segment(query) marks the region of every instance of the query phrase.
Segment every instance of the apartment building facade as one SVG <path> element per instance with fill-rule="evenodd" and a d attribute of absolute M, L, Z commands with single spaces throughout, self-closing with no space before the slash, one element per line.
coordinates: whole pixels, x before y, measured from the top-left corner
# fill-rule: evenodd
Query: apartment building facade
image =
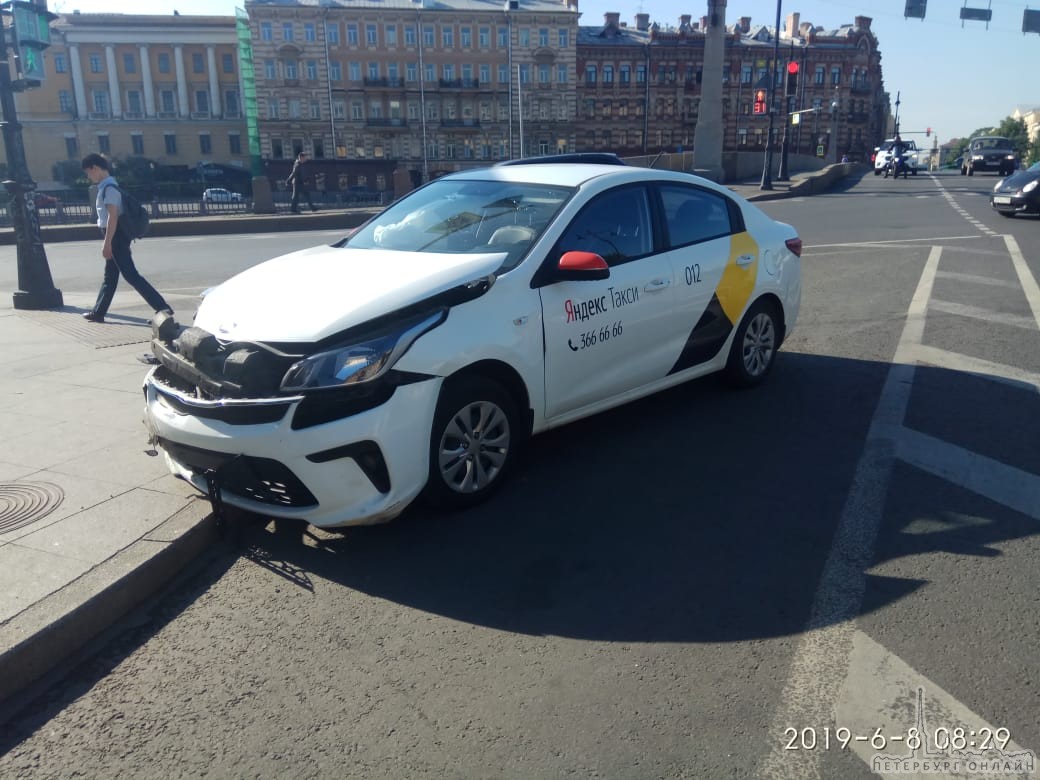
<path fill-rule="evenodd" d="M 54 163 L 62 159 L 79 160 L 85 153 L 98 152 L 118 158 L 144 157 L 161 164 L 194 167 L 209 161 L 248 167 L 249 160 L 234 17 L 210 17 L 72 13 L 52 23 L 52 45 L 44 53 L 46 77 L 40 87 L 15 94 L 29 168 L 41 186 L 59 186 L 52 181 Z"/>

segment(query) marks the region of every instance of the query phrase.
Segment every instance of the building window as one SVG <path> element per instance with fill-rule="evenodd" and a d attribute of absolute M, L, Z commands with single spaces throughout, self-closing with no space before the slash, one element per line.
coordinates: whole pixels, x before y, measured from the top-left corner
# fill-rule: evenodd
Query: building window
<path fill-rule="evenodd" d="M 224 94 L 225 118 L 237 118 L 240 112 L 239 95 L 237 90 L 227 90 Z"/>
<path fill-rule="evenodd" d="M 78 139 L 74 136 L 66 136 L 65 139 L 67 157 L 74 159 L 79 157 Z"/>
<path fill-rule="evenodd" d="M 597 66 L 590 64 L 586 66 L 586 85 L 595 85 L 597 82 Z"/>
<path fill-rule="evenodd" d="M 469 27 L 462 27 L 460 30 L 460 41 L 462 48 L 467 49 L 472 48 L 472 29 Z"/>
<path fill-rule="evenodd" d="M 89 68 L 91 73 L 101 73 L 102 71 L 101 58 L 99 54 L 89 54 Z"/>
<path fill-rule="evenodd" d="M 298 80 L 298 63 L 294 60 L 288 60 L 284 62 L 284 71 L 286 80 Z"/>
<path fill-rule="evenodd" d="M 814 78 L 814 83 L 818 85 L 823 85 L 825 82 L 825 69 L 823 65 L 818 65 L 815 67 Z"/>
<path fill-rule="evenodd" d="M 61 53 L 54 54 L 55 73 L 63 73 L 67 72 L 67 60 L 65 54 Z"/>
<path fill-rule="evenodd" d="M 291 119 L 298 119 L 302 117 L 301 101 L 297 98 L 290 98 L 288 101 L 288 117 Z"/>
<path fill-rule="evenodd" d="M 293 24 L 290 22 L 283 22 L 282 27 L 282 36 L 284 41 L 294 41 L 294 33 Z"/>
<path fill-rule="evenodd" d="M 342 120 L 346 118 L 347 115 L 346 110 L 346 105 L 344 101 L 340 100 L 335 100 L 332 105 L 333 111 L 333 118 Z"/>
<path fill-rule="evenodd" d="M 425 66 L 425 71 L 424 78 L 427 83 L 431 83 L 436 81 L 436 65 L 427 63 Z"/>
<path fill-rule="evenodd" d="M 441 36 L 442 40 L 442 47 L 445 49 L 450 49 L 454 48 L 454 32 L 452 27 L 448 26 L 442 26 Z"/>
<path fill-rule="evenodd" d="M 265 79 L 272 81 L 276 79 L 276 63 L 272 60 L 264 60 L 264 73 Z"/>
<path fill-rule="evenodd" d="M 192 65 L 193 73 L 200 74 L 205 72 L 205 65 L 202 52 L 192 52 Z"/>
<path fill-rule="evenodd" d="M 173 90 L 162 90 L 160 93 L 160 97 L 161 111 L 165 113 L 171 113 L 175 112 L 175 96 Z"/>
<path fill-rule="evenodd" d="M 272 26 L 270 22 L 260 22 L 260 37 L 262 41 L 269 42 L 273 40 Z"/>
<path fill-rule="evenodd" d="M 753 68 L 751 64 L 742 64 L 741 67 L 740 84 L 749 84 L 752 82 L 753 74 Z"/>
<path fill-rule="evenodd" d="M 443 67 L 443 78 L 448 81 L 455 81 L 455 68 L 454 64 L 445 64 Z"/>
<path fill-rule="evenodd" d="M 328 43 L 338 45 L 340 40 L 339 28 L 337 24 L 328 24 L 326 27 L 326 36 Z"/>
<path fill-rule="evenodd" d="M 431 48 L 435 45 L 435 35 L 433 26 L 427 26 L 422 27 L 422 39 L 424 47 Z"/>
<path fill-rule="evenodd" d="M 540 64 L 538 67 L 538 78 L 539 84 L 547 84 L 551 83 L 550 66 L 547 64 Z"/>
<path fill-rule="evenodd" d="M 482 27 L 478 29 L 478 44 L 480 48 L 485 49 L 489 48 L 490 44 L 490 28 L 486 27 Z"/>
<path fill-rule="evenodd" d="M 831 84 L 836 86 L 841 84 L 841 69 L 838 65 L 831 68 Z"/>
<path fill-rule="evenodd" d="M 479 66 L 479 76 L 480 82 L 482 86 L 486 85 L 490 83 L 490 65 L 485 63 Z"/>
<path fill-rule="evenodd" d="M 519 75 L 518 79 L 521 84 L 528 84 L 531 80 L 531 65 L 524 63 L 519 66 Z"/>
<path fill-rule="evenodd" d="M 569 45 L 569 30 L 565 29 L 560 29 L 558 34 L 559 48 L 567 48 Z"/>
<path fill-rule="evenodd" d="M 322 159 L 325 157 L 324 146 L 324 141 L 322 137 L 318 136 L 312 138 L 312 143 L 313 157 L 316 159 Z"/>
<path fill-rule="evenodd" d="M 387 75 L 390 83 L 394 84 L 399 81 L 399 65 L 396 63 L 389 63 L 387 66 Z"/>
<path fill-rule="evenodd" d="M 645 84 L 647 79 L 647 73 L 645 64 L 641 64 L 636 66 L 636 84 Z"/>
<path fill-rule="evenodd" d="M 347 42 L 349 46 L 357 46 L 359 43 L 359 39 L 358 26 L 355 24 L 347 24 Z"/>
<path fill-rule="evenodd" d="M 528 48 L 530 45 L 530 30 L 527 28 L 519 28 L 518 33 L 518 43 L 521 48 Z"/>
<path fill-rule="evenodd" d="M 415 27 L 407 26 L 404 29 L 404 33 L 405 45 L 408 47 L 415 47 L 417 39 Z"/>
<path fill-rule="evenodd" d="M 360 101 L 353 101 L 351 104 L 351 119 L 357 121 L 364 119 L 363 106 Z"/>
<path fill-rule="evenodd" d="M 508 27 L 499 27 L 497 30 L 497 45 L 499 49 L 504 49 L 508 48 Z"/>
<path fill-rule="evenodd" d="M 331 81 L 342 81 L 342 64 L 339 62 L 330 62 L 329 67 L 329 77 Z"/>
<path fill-rule="evenodd" d="M 312 81 L 316 81 L 318 77 L 317 70 L 317 62 L 314 60 L 308 60 L 305 66 L 306 74 L 306 78 Z"/>
<path fill-rule="evenodd" d="M 271 98 L 267 104 L 267 115 L 269 119 L 276 119 L 280 118 L 279 106 L 278 103 L 277 98 Z"/>
<path fill-rule="evenodd" d="M 603 84 L 608 85 L 612 85 L 614 82 L 614 67 L 611 65 L 603 65 Z"/>
<path fill-rule="evenodd" d="M 142 106 L 141 93 L 136 90 L 128 90 L 126 94 L 127 111 L 131 114 L 142 114 Z"/>
<path fill-rule="evenodd" d="M 398 44 L 397 25 L 387 25 L 384 32 L 386 45 L 388 47 L 396 47 Z"/>
<path fill-rule="evenodd" d="M 315 99 L 311 99 L 309 106 L 310 114 L 310 118 L 316 120 L 321 120 L 321 106 L 319 101 Z"/>
<path fill-rule="evenodd" d="M 274 138 L 271 140 L 272 148 L 272 157 L 276 159 L 284 159 L 284 151 L 283 144 L 281 139 Z"/>
<path fill-rule="evenodd" d="M 222 53 L 222 71 L 226 74 L 231 74 L 235 73 L 234 60 L 233 55 L 229 53 Z"/>
<path fill-rule="evenodd" d="M 61 111 L 71 113 L 74 109 L 73 99 L 71 93 L 67 90 L 59 90 L 59 107 Z"/>
<path fill-rule="evenodd" d="M 350 62 L 348 68 L 349 76 L 349 80 L 355 82 L 361 81 L 361 65 L 357 62 Z"/>
<path fill-rule="evenodd" d="M 568 71 L 566 65 L 557 65 L 557 84 L 568 84 Z"/>
<path fill-rule="evenodd" d="M 107 116 L 109 112 L 109 97 L 107 92 L 103 91 L 93 91 L 92 94 L 94 110 L 97 113 Z"/>
<path fill-rule="evenodd" d="M 366 42 L 368 46 L 378 46 L 378 41 L 377 28 L 375 24 L 366 24 Z"/>
<path fill-rule="evenodd" d="M 136 60 L 133 53 L 123 53 L 123 68 L 125 73 L 129 74 L 136 73 Z"/>
<path fill-rule="evenodd" d="M 140 133 L 133 133 L 131 136 L 132 151 L 135 156 L 143 156 L 144 150 L 143 135 Z"/>
<path fill-rule="evenodd" d="M 229 133 L 228 139 L 229 141 L 229 150 L 231 154 L 236 155 L 241 154 L 241 137 L 239 133 Z"/>
<path fill-rule="evenodd" d="M 304 34 L 306 42 L 316 42 L 316 31 L 314 23 L 304 23 Z"/>
<path fill-rule="evenodd" d="M 200 133 L 199 137 L 200 149 L 200 154 L 207 155 L 211 154 L 212 148 L 211 137 L 209 133 Z"/>
<path fill-rule="evenodd" d="M 540 28 L 538 32 L 539 46 L 542 47 L 549 47 L 549 30 L 546 28 Z"/>
<path fill-rule="evenodd" d="M 176 135 L 172 133 L 164 133 L 165 152 L 169 155 L 177 155 L 177 150 Z"/>
<path fill-rule="evenodd" d="M 203 90 L 199 90 L 195 92 L 195 99 L 196 111 L 201 114 L 209 114 L 209 95 L 207 91 Z"/>
<path fill-rule="evenodd" d="M 97 135 L 97 146 L 100 153 L 105 154 L 110 154 L 111 150 L 109 136 L 107 133 L 101 133 Z"/>
<path fill-rule="evenodd" d="M 170 73 L 170 55 L 166 51 L 158 54 L 157 58 L 158 70 L 161 73 L 166 74 Z"/>
<path fill-rule="evenodd" d="M 505 84 L 509 82 L 510 76 L 509 69 L 507 64 L 500 64 L 498 67 L 498 82 L 501 84 Z"/>
<path fill-rule="evenodd" d="M 380 77 L 379 74 L 379 67 L 380 67 L 378 62 L 372 62 L 368 64 L 368 73 L 367 77 L 371 80 L 376 80 Z"/>

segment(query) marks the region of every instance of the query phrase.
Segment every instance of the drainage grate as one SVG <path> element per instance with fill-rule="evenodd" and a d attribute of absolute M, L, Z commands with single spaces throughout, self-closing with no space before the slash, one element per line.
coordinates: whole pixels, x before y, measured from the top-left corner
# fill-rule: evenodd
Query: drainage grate
<path fill-rule="evenodd" d="M 64 498 L 64 494 L 61 488 L 49 483 L 0 483 L 0 534 L 22 528 L 44 517 L 60 505 Z"/>
<path fill-rule="evenodd" d="M 89 323 L 82 318 L 82 309 L 66 306 L 59 310 L 16 310 L 17 314 L 71 336 L 96 348 L 103 348 L 150 342 L 152 333 L 149 319 L 130 316 L 108 314 L 105 323 Z"/>

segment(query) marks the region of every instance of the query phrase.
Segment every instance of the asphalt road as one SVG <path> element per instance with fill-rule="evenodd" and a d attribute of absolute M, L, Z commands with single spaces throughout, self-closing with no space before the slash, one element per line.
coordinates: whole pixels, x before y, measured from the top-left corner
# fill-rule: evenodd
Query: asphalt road
<path fill-rule="evenodd" d="M 329 535 L 295 524 L 249 521 L 162 597 L 118 627 L 63 678 L 36 694 L 0 732 L 0 777 L 419 777 L 870 777 L 872 768 L 887 776 L 976 777 L 979 761 L 1001 761 L 1001 777 L 1018 776 L 1040 745 L 1038 574 L 1040 503 L 1040 289 L 1040 219 L 1001 219 L 987 204 L 993 177 L 925 176 L 895 181 L 868 176 L 838 193 L 762 204 L 769 214 L 796 226 L 805 242 L 803 311 L 767 386 L 736 394 L 714 379 L 702 380 L 537 438 L 511 484 L 490 503 L 464 514 L 436 515 L 417 508 L 390 525 Z M 142 241 L 138 255 L 140 269 L 185 312 L 199 290 L 264 257 L 333 238 L 322 234 Z M 94 297 L 96 245 L 49 246 L 51 268 L 68 301 Z"/>

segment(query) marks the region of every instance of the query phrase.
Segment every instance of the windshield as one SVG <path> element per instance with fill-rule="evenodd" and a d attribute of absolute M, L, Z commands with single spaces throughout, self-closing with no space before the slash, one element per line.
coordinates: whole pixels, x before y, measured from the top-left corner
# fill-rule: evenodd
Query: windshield
<path fill-rule="evenodd" d="M 563 187 L 489 180 L 449 180 L 435 181 L 400 200 L 381 213 L 348 239 L 346 246 L 363 249 L 379 249 L 431 253 L 506 253 L 505 268 L 515 266 L 548 225 L 573 190 Z"/>
<path fill-rule="evenodd" d="M 973 149 L 978 150 L 1007 149 L 1011 147 L 1011 143 L 1008 139 L 999 137 L 991 137 L 987 138 L 980 138 L 973 143 Z"/>

